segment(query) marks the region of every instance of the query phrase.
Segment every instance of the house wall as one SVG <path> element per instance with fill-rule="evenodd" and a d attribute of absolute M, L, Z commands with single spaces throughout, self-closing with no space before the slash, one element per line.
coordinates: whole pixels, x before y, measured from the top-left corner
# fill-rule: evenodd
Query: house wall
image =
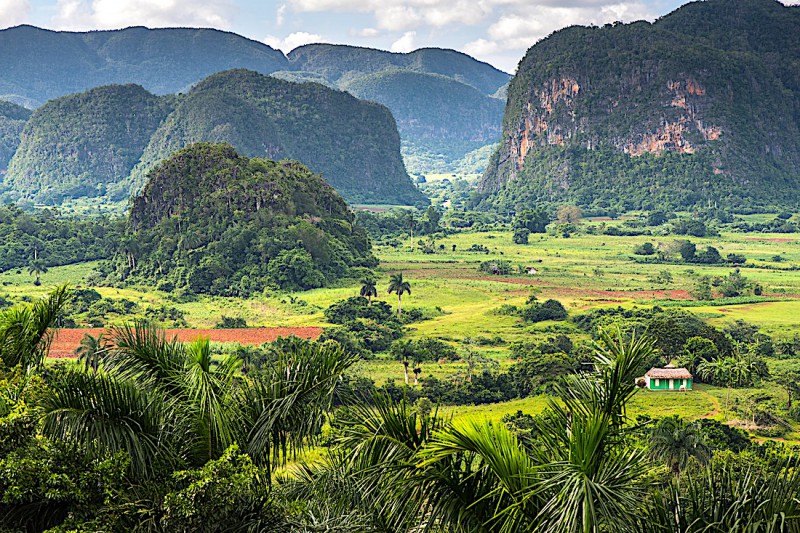
<path fill-rule="evenodd" d="M 684 379 L 673 379 L 672 388 L 670 388 L 670 379 L 661 379 L 649 378 L 647 385 L 650 390 L 673 390 L 677 391 L 680 390 L 681 385 L 685 385 L 686 390 L 692 390 L 692 384 L 693 380 L 692 378 Z"/>

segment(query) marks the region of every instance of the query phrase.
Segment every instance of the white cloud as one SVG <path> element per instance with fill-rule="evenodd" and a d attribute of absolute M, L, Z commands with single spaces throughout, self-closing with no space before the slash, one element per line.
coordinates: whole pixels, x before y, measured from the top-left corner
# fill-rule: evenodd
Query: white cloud
<path fill-rule="evenodd" d="M 403 31 L 426 26 L 440 28 L 453 23 L 470 24 L 477 24 L 487 17 L 495 6 L 521 0 L 401 0 L 387 6 L 386 0 L 288 0 L 288 4 L 295 12 L 348 12 L 371 13 L 374 17 L 378 28 L 391 31 Z"/>
<path fill-rule="evenodd" d="M 223 28 L 229 28 L 231 24 L 229 17 L 236 9 L 232 0 L 208 0 L 188 5 L 180 0 L 58 0 L 57 13 L 52 22 L 57 29 L 68 29 L 75 30 L 120 28 L 135 25 L 143 25 L 151 27 L 180 26 L 193 26 Z"/>
<path fill-rule="evenodd" d="M 283 52 L 287 53 L 296 48 L 307 44 L 323 42 L 323 39 L 321 35 L 304 32 L 295 32 L 288 35 L 284 38 L 280 38 L 275 36 L 270 35 L 263 39 L 264 43 L 276 49 L 282 50 Z"/>
<path fill-rule="evenodd" d="M 494 21 L 486 30 L 486 36 L 467 43 L 464 47 L 464 52 L 486 60 L 493 54 L 505 51 L 523 51 L 554 31 L 567 26 L 579 24 L 585 25 L 592 24 L 598 25 L 616 21 L 629 21 L 654 18 L 655 14 L 640 0 L 633 0 L 629 2 L 611 3 L 592 0 L 565 2 L 550 2 L 546 0 L 541 0 L 537 4 L 519 5 L 507 10 Z"/>
<path fill-rule="evenodd" d="M 0 0 L 0 27 L 8 27 L 17 25 L 26 21 L 30 8 L 30 4 L 28 0 Z"/>
<path fill-rule="evenodd" d="M 285 15 L 287 8 L 286 4 L 282 4 L 277 8 L 276 13 L 276 25 L 278 26 L 282 26 L 284 22 L 285 18 Z"/>
<path fill-rule="evenodd" d="M 415 50 L 416 31 L 410 31 L 405 33 L 391 45 L 390 50 L 397 53 L 405 53 Z"/>
<path fill-rule="evenodd" d="M 363 28 L 363 29 L 351 31 L 351 34 L 358 37 L 369 38 L 374 38 L 380 36 L 381 32 L 377 29 L 373 28 Z"/>

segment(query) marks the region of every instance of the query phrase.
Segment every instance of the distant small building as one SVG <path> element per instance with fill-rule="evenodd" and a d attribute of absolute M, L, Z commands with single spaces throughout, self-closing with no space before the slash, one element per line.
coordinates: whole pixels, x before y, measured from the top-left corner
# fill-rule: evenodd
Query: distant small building
<path fill-rule="evenodd" d="M 672 365 L 668 365 L 663 368 L 652 368 L 644 375 L 645 385 L 649 390 L 692 390 L 693 376 L 686 368 L 679 368 Z"/>
<path fill-rule="evenodd" d="M 530 275 L 535 275 L 539 272 L 538 271 L 535 267 L 529 266 L 525 268 L 527 274 Z"/>

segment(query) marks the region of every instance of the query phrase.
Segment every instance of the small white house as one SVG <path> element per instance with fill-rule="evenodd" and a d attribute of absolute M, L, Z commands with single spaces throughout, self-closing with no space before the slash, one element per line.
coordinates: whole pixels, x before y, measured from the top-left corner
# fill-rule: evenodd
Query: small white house
<path fill-rule="evenodd" d="M 644 375 L 645 385 L 649 390 L 657 390 L 661 391 L 666 390 L 687 391 L 692 389 L 693 375 L 685 368 L 681 367 L 679 368 L 672 365 L 668 365 L 663 368 L 652 368 Z"/>

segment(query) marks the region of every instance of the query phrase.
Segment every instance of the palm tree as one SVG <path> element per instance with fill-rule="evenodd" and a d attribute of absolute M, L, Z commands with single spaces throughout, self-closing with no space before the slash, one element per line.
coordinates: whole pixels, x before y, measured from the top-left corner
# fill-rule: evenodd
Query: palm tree
<path fill-rule="evenodd" d="M 652 504 L 646 506 L 642 519 L 647 531 L 731 531 L 775 533 L 798 530 L 798 517 L 800 513 L 800 500 L 796 497 L 800 490 L 800 469 L 791 466 L 794 460 L 791 456 L 775 457 L 773 467 L 766 469 L 757 461 L 723 454 L 712 458 L 708 465 L 698 468 L 690 468 L 679 478 L 673 477 L 666 486 L 655 493 Z"/>
<path fill-rule="evenodd" d="M 413 372 L 415 376 L 414 381 L 414 385 L 417 386 L 419 385 L 419 376 L 422 372 L 421 367 L 417 365 L 413 368 Z"/>
<path fill-rule="evenodd" d="M 186 392 L 192 406 L 192 418 L 196 426 L 196 454 L 210 460 L 219 457 L 225 449 L 233 443 L 237 430 L 236 425 L 239 419 L 238 406 L 232 394 L 234 380 L 241 361 L 235 354 L 229 354 L 217 365 L 213 365 L 209 339 L 202 337 L 186 346 L 186 351 L 188 358 L 185 374 Z"/>
<path fill-rule="evenodd" d="M 400 319 L 402 311 L 401 308 L 401 303 L 402 295 L 407 293 L 411 295 L 411 287 L 409 281 L 404 281 L 402 273 L 398 273 L 391 276 L 388 288 L 388 294 L 396 293 L 398 297 L 398 319 Z"/>
<path fill-rule="evenodd" d="M 49 295 L 31 304 L 19 304 L 3 312 L 0 316 L 0 359 L 6 367 L 13 367 L 20 364 L 26 367 L 41 367 L 49 351 L 57 326 L 69 299 L 68 285 L 62 285 L 53 290 Z"/>
<path fill-rule="evenodd" d="M 424 424 L 418 434 L 418 420 L 389 401 L 375 403 L 375 408 L 361 407 L 351 413 L 353 421 L 345 430 L 340 443 L 349 452 L 328 475 L 345 469 L 360 491 L 347 502 L 400 517 L 395 523 L 381 515 L 383 530 L 406 531 L 423 522 L 432 530 L 501 532 L 520 531 L 587 532 L 636 530 L 637 513 L 651 488 L 646 479 L 647 463 L 644 452 L 628 445 L 625 406 L 637 389 L 633 380 L 653 352 L 652 343 L 646 340 L 625 341 L 603 333 L 595 355 L 595 372 L 565 380 L 559 399 L 551 401 L 545 415 L 536 418 L 538 445 L 527 449 L 512 432 L 502 425 L 464 420 L 446 424 L 431 433 Z M 359 498 L 369 493 L 367 503 Z"/>
<path fill-rule="evenodd" d="M 84 363 L 84 369 L 87 371 L 91 370 L 96 372 L 100 363 L 108 350 L 109 346 L 103 333 L 96 337 L 86 333 L 81 340 L 79 345 L 74 352 L 78 357 L 78 361 Z"/>
<path fill-rule="evenodd" d="M 800 372 L 792 370 L 787 370 L 776 374 L 774 377 L 774 381 L 783 388 L 787 395 L 787 411 L 791 411 L 793 399 L 799 395 L 800 395 Z"/>
<path fill-rule="evenodd" d="M 732 364 L 733 358 L 729 357 L 721 357 L 710 361 L 704 361 L 699 364 L 697 368 L 697 373 L 703 380 L 726 388 L 726 395 L 724 407 L 723 416 L 727 416 L 727 412 L 730 398 L 730 389 L 738 380 L 741 376 L 741 366 Z"/>
<path fill-rule="evenodd" d="M 238 371 L 240 361 L 234 354 L 218 362 L 214 359 L 207 339 L 200 339 L 187 346 L 167 337 L 163 331 L 143 321 L 111 330 L 112 347 L 105 358 L 102 372 L 91 373 L 71 371 L 64 378 L 66 386 L 47 390 L 41 402 L 44 433 L 49 437 L 75 445 L 96 456 L 124 452 L 130 459 L 131 474 L 138 478 L 147 478 L 163 467 L 198 466 L 220 457 L 228 446 L 235 444 L 257 463 L 271 470 L 318 436 L 341 375 L 358 359 L 334 345 L 314 345 L 296 340 L 287 341 L 266 368 L 253 377 L 242 376 Z"/>
<path fill-rule="evenodd" d="M 366 278 L 361 280 L 362 285 L 360 291 L 360 296 L 367 298 L 371 305 L 371 297 L 377 297 L 376 281 L 372 278 Z"/>
<path fill-rule="evenodd" d="M 46 265 L 40 260 L 36 259 L 31 262 L 28 269 L 29 274 L 35 275 L 34 285 L 38 286 L 41 285 L 40 276 L 43 274 L 48 272 Z"/>
<path fill-rule="evenodd" d="M 675 416 L 662 418 L 653 429 L 649 437 L 650 457 L 656 460 L 665 462 L 674 475 L 678 475 L 685 469 L 691 458 L 695 458 L 700 464 L 707 464 L 712 453 L 704 441 L 700 426 L 695 423 L 688 423 Z"/>

